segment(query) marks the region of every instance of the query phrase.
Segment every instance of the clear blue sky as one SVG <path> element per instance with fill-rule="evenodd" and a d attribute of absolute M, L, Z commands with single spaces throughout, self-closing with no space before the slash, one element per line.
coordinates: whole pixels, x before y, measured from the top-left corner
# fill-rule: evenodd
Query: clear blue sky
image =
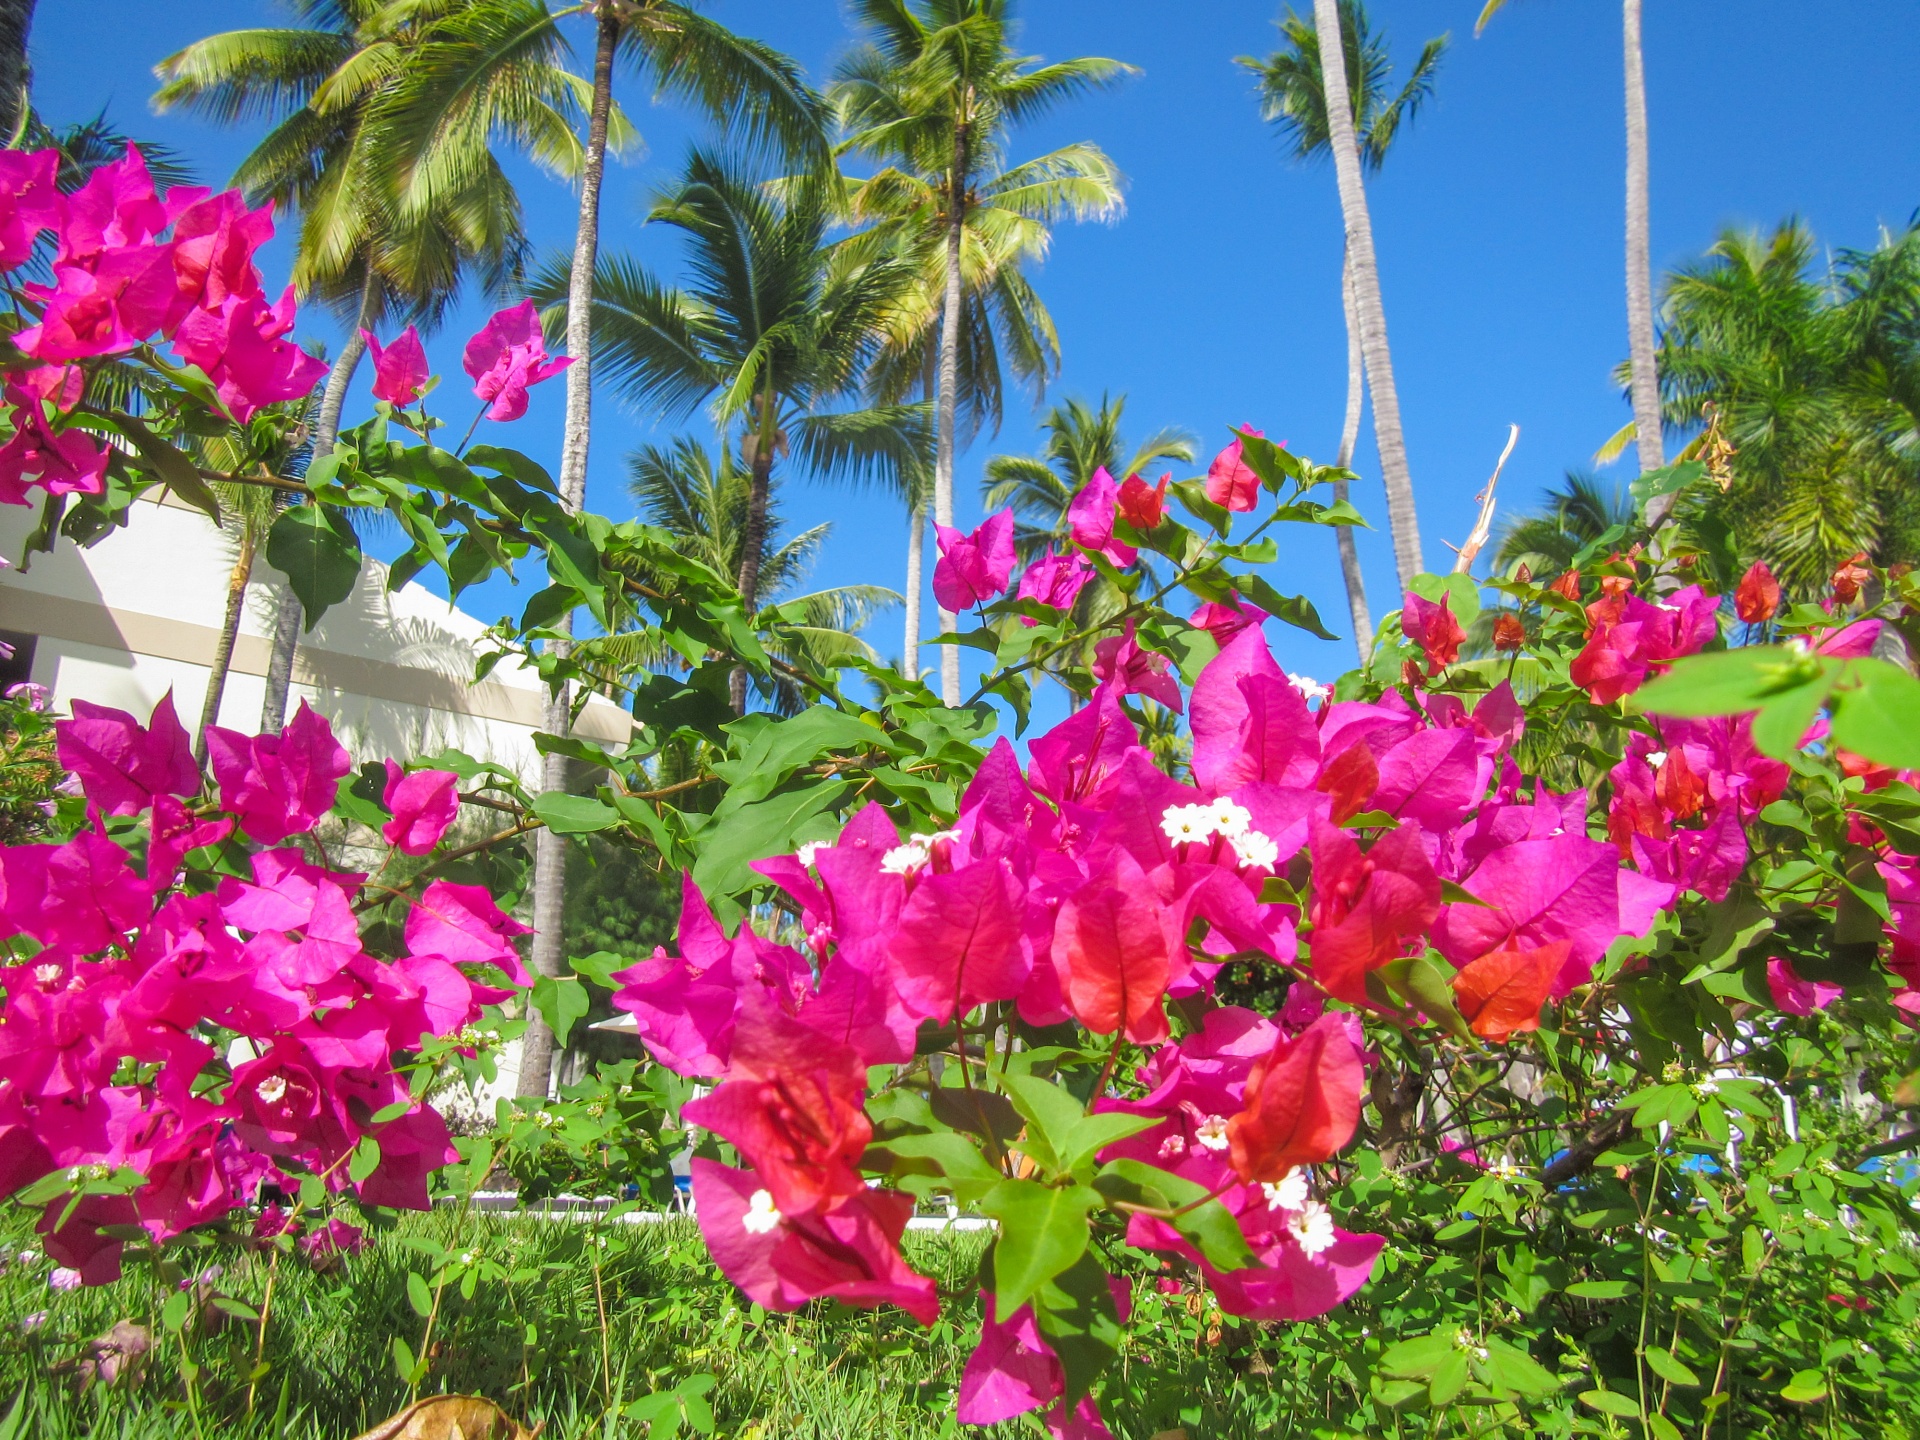
<path fill-rule="evenodd" d="M 1387 315 L 1429 568 L 1446 569 L 1511 421 L 1523 434 L 1503 487 L 1509 510 L 1587 459 L 1629 416 L 1610 374 L 1626 350 L 1622 271 L 1622 120 L 1619 6 L 1609 0 L 1529 0 L 1509 6 L 1480 41 L 1470 35 L 1479 0 L 1376 0 L 1371 13 L 1404 63 L 1430 35 L 1453 33 L 1434 97 L 1370 191 Z M 1141 77 L 1054 115 L 1015 140 L 1016 157 L 1081 138 L 1104 145 L 1128 175 L 1127 216 L 1115 225 L 1063 229 L 1037 283 L 1058 321 L 1065 360 L 1054 395 L 1126 392 L 1133 433 L 1172 423 L 1199 433 L 1209 454 L 1233 424 L 1250 422 L 1309 456 L 1332 458 L 1344 401 L 1344 338 L 1338 302 L 1339 214 L 1331 170 L 1287 165 L 1233 56 L 1272 48 L 1277 6 L 1235 0 L 1027 0 L 1023 47 L 1043 57 L 1102 54 L 1141 66 Z M 1865 246 L 1920 206 L 1920 30 L 1911 1 L 1647 0 L 1655 268 L 1697 257 L 1723 226 L 1767 225 L 1797 213 L 1832 247 Z M 223 180 L 256 136 L 147 112 L 154 61 L 215 30 L 286 22 L 269 0 L 41 0 L 32 39 L 37 104 L 57 124 L 106 110 L 122 127 L 181 147 L 211 183 Z M 816 581 L 902 584 L 905 518 L 886 500 L 795 484 L 786 495 L 790 522 L 836 526 Z M 671 271 L 677 251 L 668 235 L 639 227 L 647 194 L 672 175 L 699 128 L 627 84 L 620 95 L 648 139 L 648 153 L 614 170 L 602 239 Z M 782 47 L 822 79 L 848 38 L 836 0 L 715 0 L 714 16 Z M 625 516 L 624 454 L 641 439 L 671 433 L 605 399 L 597 407 L 588 504 Z M 1306 592 L 1338 633 L 1346 616 L 1330 532 L 1294 537 L 1270 577 L 1281 590 Z M 544 251 L 569 241 L 576 207 L 569 191 L 520 166 L 533 236 Z M 556 463 L 563 385 L 550 383 L 524 421 L 487 436 Z M 958 486 L 964 514 L 978 516 L 978 475 L 985 456 L 1034 444 L 1032 416 L 1016 402 L 1001 433 L 963 455 Z M 457 349 L 486 312 L 474 303 L 429 344 L 452 416 L 466 420 Z M 1276 650 L 1289 668 L 1329 675 L 1351 663 L 1350 644 L 1332 645 L 1272 625 Z M 1398 605 L 1385 528 L 1361 536 L 1375 616 Z M 1357 504 L 1372 518 L 1382 509 L 1369 432 L 1358 459 Z M 470 594 L 465 603 L 489 620 L 519 604 L 503 584 Z M 897 611 L 871 633 L 884 652 L 898 653 Z M 334 337 L 332 323 L 310 311 L 302 330 Z M 285 275 L 285 249 L 266 258 L 272 279 Z M 1631 454 L 1607 473 L 1630 479 Z"/>

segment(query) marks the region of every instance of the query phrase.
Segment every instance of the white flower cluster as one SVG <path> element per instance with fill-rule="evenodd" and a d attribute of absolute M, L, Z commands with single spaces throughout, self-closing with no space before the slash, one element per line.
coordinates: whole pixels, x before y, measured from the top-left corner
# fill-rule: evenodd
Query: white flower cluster
<path fill-rule="evenodd" d="M 1290 684 L 1310 703 L 1316 700 L 1324 701 L 1330 699 L 1332 692 L 1331 687 L 1308 676 L 1288 672 L 1287 677 Z"/>
<path fill-rule="evenodd" d="M 747 1232 L 763 1236 L 777 1228 L 783 1218 L 781 1213 L 775 1206 L 770 1192 L 764 1189 L 757 1189 L 750 1198 L 748 1211 L 742 1216 L 742 1226 Z"/>
<path fill-rule="evenodd" d="M 1310 1201 L 1307 1175 L 1300 1167 L 1293 1167 L 1277 1182 L 1265 1182 L 1262 1187 L 1269 1207 L 1292 1212 L 1302 1212 Z"/>
<path fill-rule="evenodd" d="M 1310 1200 L 1305 1202 L 1299 1211 L 1289 1216 L 1287 1229 L 1304 1254 L 1311 1257 L 1321 1253 L 1335 1244 L 1337 1238 L 1331 1214 L 1325 1205 Z"/>
<path fill-rule="evenodd" d="M 1264 834 L 1251 828 L 1250 811 L 1228 799 L 1220 798 L 1208 804 L 1174 805 L 1164 810 L 1160 824 L 1164 833 L 1173 844 L 1203 843 L 1217 836 L 1226 840 L 1241 866 L 1273 869 L 1280 859 L 1277 844 Z"/>
<path fill-rule="evenodd" d="M 881 870 L 885 873 L 906 876 L 924 868 L 930 861 L 934 845 L 942 841 L 958 841 L 959 830 L 947 830 L 930 834 L 915 833 L 903 844 L 888 850 L 882 859 Z"/>
<path fill-rule="evenodd" d="M 804 869 L 813 869 L 818 851 L 832 847 L 836 842 L 830 841 L 803 842 L 796 850 L 795 857 Z"/>

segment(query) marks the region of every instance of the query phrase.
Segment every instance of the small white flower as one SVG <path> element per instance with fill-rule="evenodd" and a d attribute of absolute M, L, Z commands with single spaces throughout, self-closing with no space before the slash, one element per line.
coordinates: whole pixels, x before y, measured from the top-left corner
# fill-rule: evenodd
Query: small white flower
<path fill-rule="evenodd" d="M 42 989 L 50 989 L 61 982 L 64 977 L 63 967 L 55 963 L 43 963 L 35 966 L 32 973 L 36 982 Z"/>
<path fill-rule="evenodd" d="M 1645 757 L 1646 763 L 1652 768 L 1657 770 L 1664 765 L 1668 757 L 1668 752 L 1662 751 L 1651 751 Z"/>
<path fill-rule="evenodd" d="M 813 869 L 817 853 L 824 848 L 831 848 L 830 842 L 806 842 L 799 846 L 795 854 L 797 860 L 805 869 Z"/>
<path fill-rule="evenodd" d="M 1293 1167 L 1280 1181 L 1264 1183 L 1262 1188 L 1269 1206 L 1283 1211 L 1300 1212 L 1310 1203 L 1307 1176 L 1300 1167 Z"/>
<path fill-rule="evenodd" d="M 1309 702 L 1328 699 L 1332 695 L 1331 687 L 1320 682 L 1309 676 L 1289 672 L 1287 678 L 1290 684 Z"/>
<path fill-rule="evenodd" d="M 882 857 L 881 868 L 883 873 L 904 876 L 911 874 L 925 867 L 930 859 L 929 851 L 917 839 L 890 849 Z"/>
<path fill-rule="evenodd" d="M 472 1265 L 477 1257 L 474 1251 L 464 1251 L 460 1254 L 458 1263 L 464 1266 L 468 1266 Z"/>
<path fill-rule="evenodd" d="M 1228 1122 L 1226 1118 L 1218 1115 L 1208 1115 L 1199 1125 L 1196 1130 L 1196 1141 L 1204 1148 L 1215 1151 L 1227 1150 L 1229 1144 L 1227 1132 Z"/>
<path fill-rule="evenodd" d="M 1252 818 L 1249 811 L 1232 801 L 1223 797 L 1214 801 L 1207 809 L 1211 816 L 1214 830 L 1222 837 L 1232 840 L 1248 833 Z"/>
<path fill-rule="evenodd" d="M 276 1074 L 268 1077 L 256 1085 L 256 1094 L 263 1103 L 272 1104 L 280 1100 L 286 1093 L 288 1085 L 284 1076 Z"/>
<path fill-rule="evenodd" d="M 1187 1147 L 1185 1139 L 1182 1135 L 1175 1133 L 1167 1136 L 1159 1148 L 1158 1153 L 1161 1158 L 1174 1158 L 1185 1154 Z"/>
<path fill-rule="evenodd" d="M 777 1227 L 783 1218 L 780 1211 L 775 1207 L 770 1192 L 760 1188 L 751 1195 L 748 1212 L 742 1218 L 742 1227 L 751 1234 L 761 1235 L 769 1233 Z"/>
<path fill-rule="evenodd" d="M 47 1283 L 53 1290 L 64 1292 L 79 1288 L 82 1282 L 79 1270 L 63 1267 L 59 1267 L 50 1272 Z"/>
<path fill-rule="evenodd" d="M 1510 1181 L 1520 1178 L 1521 1168 L 1509 1157 L 1503 1156 L 1492 1163 L 1488 1170 L 1490 1177 L 1504 1181 Z"/>
<path fill-rule="evenodd" d="M 1717 1080 L 1707 1078 L 1695 1083 L 1691 1088 L 1692 1092 L 1696 1098 L 1702 1099 L 1719 1094 L 1719 1087 Z"/>
<path fill-rule="evenodd" d="M 1306 1201 L 1300 1211 L 1290 1216 L 1286 1226 L 1302 1252 L 1313 1257 L 1331 1247 L 1337 1241 L 1331 1214 L 1325 1206 L 1313 1201 Z"/>
<path fill-rule="evenodd" d="M 535 1114 L 534 1121 L 538 1128 L 552 1128 L 558 1123 L 558 1119 L 553 1113 L 543 1110 Z"/>
<path fill-rule="evenodd" d="M 1231 837 L 1230 843 L 1240 864 L 1246 867 L 1272 869 L 1278 865 L 1279 853 L 1277 843 L 1261 832 L 1249 830 L 1241 834 Z"/>
<path fill-rule="evenodd" d="M 1170 806 L 1163 813 L 1160 824 L 1164 834 L 1175 844 L 1204 842 L 1214 834 L 1215 824 L 1212 806 L 1196 805 Z"/>

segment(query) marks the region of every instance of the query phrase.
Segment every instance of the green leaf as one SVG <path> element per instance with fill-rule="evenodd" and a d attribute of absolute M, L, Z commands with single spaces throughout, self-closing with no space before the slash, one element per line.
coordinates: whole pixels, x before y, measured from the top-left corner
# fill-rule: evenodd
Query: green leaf
<path fill-rule="evenodd" d="M 391 1341 L 391 1350 L 396 1370 L 402 1383 L 411 1385 L 414 1381 L 414 1375 L 416 1364 L 413 1354 L 403 1339 L 395 1335 Z"/>
<path fill-rule="evenodd" d="M 1640 1407 L 1631 1397 L 1618 1392 L 1594 1389 L 1580 1393 L 1579 1399 L 1588 1406 L 1604 1413 L 1625 1417 L 1638 1417 Z"/>
<path fill-rule="evenodd" d="M 1455 1350 L 1439 1367 L 1429 1381 L 1429 1401 L 1436 1407 L 1448 1406 L 1466 1385 L 1470 1377 L 1470 1367 L 1465 1351 Z"/>
<path fill-rule="evenodd" d="M 1301 463 L 1297 458 L 1272 441 L 1243 429 L 1233 431 L 1241 442 L 1243 459 L 1269 492 L 1278 493 L 1287 479 L 1299 480 L 1303 474 Z"/>
<path fill-rule="evenodd" d="M 1832 737 L 1836 744 L 1876 762 L 1901 769 L 1920 768 L 1920 681 L 1889 661 L 1867 658 L 1854 661 L 1832 696 Z"/>
<path fill-rule="evenodd" d="M 752 861 L 793 851 L 795 833 L 811 818 L 835 807 L 850 786 L 843 780 L 809 779 L 807 784 L 726 813 L 716 813 L 713 822 L 702 833 L 702 845 L 692 871 L 695 884 L 708 896 L 736 894 L 760 881 L 748 867 Z"/>
<path fill-rule="evenodd" d="M 1082 1258 L 1089 1241 L 1088 1215 L 1101 1203 L 1101 1194 L 1089 1186 L 1048 1187 L 1031 1180 L 1009 1179 L 1000 1181 L 980 1202 L 981 1211 L 1001 1221 L 995 1248 L 995 1310 L 997 1323 L 1006 1323 L 1047 1282 Z"/>
<path fill-rule="evenodd" d="M 536 817 L 557 834 L 591 833 L 610 829 L 620 823 L 620 813 L 597 799 L 555 791 L 541 794 L 533 799 L 531 807 Z"/>
<path fill-rule="evenodd" d="M 1028 1075 L 1008 1075 L 1003 1082 L 1010 1100 L 1028 1122 L 1027 1152 L 1049 1170 L 1062 1171 L 1072 1168 L 1065 1158 L 1072 1135 L 1085 1117 L 1082 1104 L 1060 1085 Z"/>
<path fill-rule="evenodd" d="M 1231 524 L 1231 514 L 1223 507 L 1216 504 L 1207 497 L 1203 482 L 1195 480 L 1173 482 L 1168 488 L 1185 509 L 1220 535 L 1226 535 Z"/>
<path fill-rule="evenodd" d="M 1077 1404 L 1118 1352 L 1122 1334 L 1107 1274 L 1090 1254 L 1084 1254 L 1073 1265 L 1040 1288 L 1033 1301 L 1036 1324 L 1062 1363 L 1068 1404 Z"/>
<path fill-rule="evenodd" d="M 1795 1372 L 1788 1384 L 1780 1391 L 1782 1398 L 1801 1404 L 1813 1403 L 1826 1398 L 1829 1388 L 1824 1372 L 1809 1369 Z"/>
<path fill-rule="evenodd" d="M 1523 1351 L 1496 1338 L 1489 1338 L 1486 1343 L 1488 1354 L 1486 1365 L 1489 1379 L 1496 1385 L 1516 1393 L 1538 1397 L 1557 1393 L 1564 1385 L 1566 1380 L 1548 1370 Z"/>
<path fill-rule="evenodd" d="M 1107 1163 L 1095 1178 L 1094 1187 L 1111 1203 L 1178 1211 L 1167 1223 L 1192 1242 L 1208 1263 L 1223 1271 L 1244 1268 L 1257 1263 L 1233 1214 L 1218 1199 L 1206 1200 L 1207 1191 L 1200 1185 L 1137 1160 L 1123 1158 Z"/>
<path fill-rule="evenodd" d="M 417 1272 L 409 1271 L 406 1278 L 406 1290 L 409 1303 L 417 1315 L 424 1318 L 433 1312 L 433 1298 L 431 1290 L 425 1279 Z"/>
<path fill-rule="evenodd" d="M 1283 595 L 1261 577 L 1250 572 L 1231 576 L 1232 581 L 1243 597 L 1286 623 L 1325 640 L 1337 640 L 1341 638 L 1326 628 L 1312 603 L 1303 597 Z"/>
<path fill-rule="evenodd" d="M 1406 589 L 1423 599 L 1438 604 L 1444 596 L 1451 600 L 1450 611 L 1463 628 L 1470 625 L 1480 612 L 1479 587 L 1470 575 L 1458 573 L 1424 574 L 1414 576 L 1407 584 Z"/>
<path fill-rule="evenodd" d="M 1842 663 L 1793 651 L 1784 646 L 1750 646 L 1728 651 L 1687 657 L 1676 664 L 1670 673 L 1639 689 L 1628 702 L 1634 713 L 1695 717 L 1747 713 L 1775 703 L 1787 704 L 1795 714 L 1804 706 L 1809 716 L 1824 699 Z"/>
<path fill-rule="evenodd" d="M 1582 1281 L 1566 1286 L 1565 1294 L 1575 1298 L 1598 1300 L 1615 1300 L 1625 1298 L 1636 1292 L 1636 1287 L 1628 1281 Z"/>
<path fill-rule="evenodd" d="M 1388 1347 L 1379 1358 L 1378 1367 L 1383 1374 L 1403 1379 L 1427 1379 L 1437 1372 L 1443 1363 L 1458 1351 L 1452 1332 L 1435 1331 L 1429 1334 L 1398 1342 Z"/>
<path fill-rule="evenodd" d="M 177 1290 L 167 1300 L 162 1309 L 161 1318 L 164 1328 L 170 1331 L 179 1331 L 187 1320 L 192 1304 L 192 1295 L 190 1291 Z"/>
<path fill-rule="evenodd" d="M 558 1044 L 566 1045 L 573 1024 L 588 1013 L 591 1001 L 585 987 L 576 978 L 541 975 L 536 978 L 533 990 L 533 1003 L 545 1020 Z"/>
<path fill-rule="evenodd" d="M 287 576 L 290 585 L 303 607 L 307 631 L 311 631 L 327 609 L 351 596 L 361 571 L 363 558 L 357 539 L 344 523 L 334 519 L 327 507 L 309 504 L 290 507 L 274 522 L 268 534 L 265 554 L 270 564 Z"/>
<path fill-rule="evenodd" d="M 362 1183 L 378 1169 L 381 1158 L 380 1144 L 373 1135 L 364 1135 L 357 1144 L 348 1164 L 349 1179 L 357 1185 Z"/>
<path fill-rule="evenodd" d="M 208 515 L 216 525 L 223 523 L 218 500 L 187 455 L 173 445 L 161 439 L 138 418 L 130 415 L 122 415 L 118 417 L 118 427 L 135 445 L 141 457 L 173 492 Z"/>
<path fill-rule="evenodd" d="M 1661 1378 L 1674 1384 L 1685 1386 L 1698 1386 L 1702 1383 L 1696 1373 L 1665 1348 L 1651 1345 L 1644 1351 L 1644 1358 L 1649 1369 Z"/>
<path fill-rule="evenodd" d="M 946 1187 L 961 1204 L 977 1204 L 1004 1179 L 1000 1171 L 988 1163 L 977 1147 L 962 1136 L 948 1131 L 928 1134 L 899 1136 L 876 1144 L 868 1154 L 898 1157 L 890 1168 L 891 1174 L 902 1178 L 902 1188 L 916 1194 Z M 912 1183 L 915 1177 L 927 1177 L 943 1181 L 945 1185 Z"/>
<path fill-rule="evenodd" d="M 1477 897 L 1456 882 L 1442 879 L 1441 884 L 1441 893 L 1443 902 L 1453 904 L 1465 904 L 1485 908 L 1491 908 L 1487 902 Z"/>

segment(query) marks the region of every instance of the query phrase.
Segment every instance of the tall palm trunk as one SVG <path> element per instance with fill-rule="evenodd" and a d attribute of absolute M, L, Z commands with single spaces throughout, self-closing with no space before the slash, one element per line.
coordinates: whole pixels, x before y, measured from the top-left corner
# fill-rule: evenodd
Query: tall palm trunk
<path fill-rule="evenodd" d="M 1378 270 L 1360 165 L 1337 0 L 1313 0 L 1330 139 L 1354 280 L 1355 304 L 1368 383 L 1371 387 L 1375 432 L 1399 577 L 1403 585 L 1423 569 L 1415 503 L 1408 466 L 1380 291 Z"/>
<path fill-rule="evenodd" d="M 1350 250 L 1343 258 L 1342 297 L 1347 339 L 1347 400 L 1336 466 L 1343 469 L 1350 467 L 1359 434 L 1365 398 L 1364 361 L 1356 312 Z M 1351 526 L 1336 527 L 1339 557 L 1349 605 L 1359 663 L 1363 668 L 1369 664 L 1373 629 L 1364 589 L 1364 579 Z M 1334 481 L 1333 493 L 1336 504 L 1349 499 L 1349 481 Z"/>
<path fill-rule="evenodd" d="M 28 51 L 28 41 L 36 0 L 0 0 L 0 144 L 13 144 L 22 131 L 29 109 L 30 73 Z"/>
<path fill-rule="evenodd" d="M 559 485 L 563 505 L 576 512 L 584 502 L 590 430 L 591 326 L 599 208 L 611 99 L 612 70 L 620 29 L 618 14 L 609 0 L 603 0 L 596 10 L 597 30 L 594 77 L 578 220 L 568 293 L 567 350 L 573 361 L 567 372 L 567 395 Z M 563 968 L 566 842 L 546 828 L 536 831 L 532 964 L 538 975 L 558 976 Z M 516 1087 L 517 1095 L 544 1099 L 550 1090 L 554 1037 L 542 1017 L 529 1007 Z M 565 684 L 545 708 L 544 727 L 547 733 L 564 737 L 570 730 L 571 696 Z M 568 783 L 568 761 L 563 755 L 549 754 L 543 759 L 541 785 L 544 791 L 565 790 Z M 560 619 L 561 636 L 550 642 L 561 656 L 570 651 L 571 616 Z"/>
<path fill-rule="evenodd" d="M 218 721 L 225 685 L 230 669 L 255 555 L 256 534 L 253 526 L 243 518 L 238 556 L 231 571 L 223 625 L 217 640 L 195 743 L 195 762 L 204 768 L 207 757 L 207 729 Z"/>
<path fill-rule="evenodd" d="M 948 186 L 948 225 L 936 413 L 936 446 L 934 488 L 934 517 L 937 523 L 950 527 L 954 524 L 953 491 L 957 416 L 958 354 L 962 299 L 961 251 L 965 218 L 965 180 L 968 164 L 968 137 L 965 123 L 956 124 L 953 163 Z M 944 704 L 956 707 L 960 701 L 960 656 L 957 646 L 941 646 L 941 691 Z M 957 615 L 941 607 L 939 612 L 941 633 L 951 633 L 957 629 Z"/>
<path fill-rule="evenodd" d="M 916 501 L 909 504 L 909 523 L 904 604 L 905 615 L 902 672 L 910 679 L 919 679 L 918 645 L 920 641 L 923 580 L 923 544 L 927 519 L 924 504 Z"/>
<path fill-rule="evenodd" d="M 360 332 L 372 328 L 383 304 L 383 282 L 370 268 L 362 289 L 357 317 L 329 374 L 315 421 L 312 453 L 316 458 L 332 454 L 348 390 L 367 346 Z M 259 729 L 261 733 L 277 732 L 284 726 L 292 672 L 302 617 L 302 606 L 290 587 L 284 587 L 279 594 Z"/>
<path fill-rule="evenodd" d="M 746 615 L 751 619 L 757 608 L 758 586 L 764 558 L 772 467 L 777 438 L 776 399 L 770 367 L 759 403 L 759 424 L 747 441 L 750 480 L 737 583 Z M 736 715 L 745 715 L 747 700 L 747 673 L 744 666 L 736 666 L 729 676 L 730 698 Z"/>
<path fill-rule="evenodd" d="M 1626 177 L 1626 280 L 1630 349 L 1631 391 L 1639 463 L 1642 473 L 1661 468 L 1665 464 L 1657 366 L 1650 256 L 1649 145 L 1641 30 L 1642 0 L 1624 0 L 1623 11 L 1627 156 Z"/>

